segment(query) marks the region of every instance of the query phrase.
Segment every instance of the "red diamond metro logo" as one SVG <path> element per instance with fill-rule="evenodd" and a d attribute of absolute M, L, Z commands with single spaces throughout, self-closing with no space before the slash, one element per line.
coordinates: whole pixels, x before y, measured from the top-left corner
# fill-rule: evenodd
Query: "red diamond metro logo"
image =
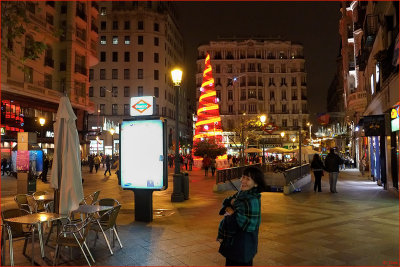
<path fill-rule="evenodd" d="M 131 107 L 134 109 L 141 113 L 142 113 L 151 107 L 151 105 L 143 100 L 141 100 L 139 101 Z"/>

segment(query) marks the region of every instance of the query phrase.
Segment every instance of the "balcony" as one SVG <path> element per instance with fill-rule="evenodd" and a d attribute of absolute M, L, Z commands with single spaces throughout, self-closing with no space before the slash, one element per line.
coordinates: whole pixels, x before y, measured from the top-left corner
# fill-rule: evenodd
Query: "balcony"
<path fill-rule="evenodd" d="M 75 64 L 75 72 L 82 74 L 86 76 L 87 75 L 87 71 L 86 67 L 78 64 Z"/>
<path fill-rule="evenodd" d="M 268 59 L 276 59 L 276 57 L 272 55 L 268 55 L 267 58 Z"/>
<path fill-rule="evenodd" d="M 275 83 L 269 83 L 268 87 L 269 85 L 269 87 L 274 86 L 276 86 Z"/>
<path fill-rule="evenodd" d="M 291 86 L 297 86 L 297 83 L 291 83 Z"/>
<path fill-rule="evenodd" d="M 240 85 L 241 86 L 243 87 L 246 86 L 246 82 L 241 82 Z"/>
<path fill-rule="evenodd" d="M 305 82 L 301 82 L 301 86 L 306 86 L 308 84 Z"/>
<path fill-rule="evenodd" d="M 256 86 L 256 82 L 250 82 L 250 81 L 246 84 L 249 86 Z"/>
<path fill-rule="evenodd" d="M 233 55 L 229 54 L 225 57 L 227 58 L 225 59 L 232 60 L 234 59 Z"/>
<path fill-rule="evenodd" d="M 292 99 L 293 100 L 297 100 L 298 99 L 297 96 L 292 96 L 291 100 Z"/>
<path fill-rule="evenodd" d="M 51 58 L 45 58 L 44 63 L 45 66 L 50 66 L 48 67 L 54 68 L 54 60 Z"/>

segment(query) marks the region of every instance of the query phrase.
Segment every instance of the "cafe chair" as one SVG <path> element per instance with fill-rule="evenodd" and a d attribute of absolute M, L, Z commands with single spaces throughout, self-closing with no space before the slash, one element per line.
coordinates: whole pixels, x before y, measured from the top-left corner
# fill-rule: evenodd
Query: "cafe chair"
<path fill-rule="evenodd" d="M 92 224 L 91 230 L 95 231 L 96 232 L 96 236 L 94 242 L 94 247 L 96 246 L 96 242 L 98 238 L 98 233 L 101 231 L 103 235 L 112 256 L 113 252 L 108 239 L 105 232 L 109 230 L 110 232 L 110 239 L 111 237 L 114 244 L 114 236 L 116 237 L 118 241 L 121 248 L 123 247 L 116 229 L 116 220 L 120 210 L 121 206 L 122 205 L 118 205 L 116 206 L 115 206 L 110 210 L 105 211 L 104 213 L 97 218 L 96 219 L 97 222 Z"/>
<path fill-rule="evenodd" d="M 85 247 L 91 259 L 94 264 L 95 261 L 86 243 L 86 239 L 90 229 L 93 220 L 93 216 L 89 216 L 83 221 L 81 221 L 72 223 L 68 223 L 63 225 L 62 230 L 57 237 L 56 244 L 56 248 L 55 252 L 53 265 L 57 265 L 58 257 L 59 257 L 60 247 L 66 246 L 71 248 L 72 247 L 79 247 L 81 250 L 89 266 L 91 266 L 90 262 L 85 252 L 84 247 Z"/>
<path fill-rule="evenodd" d="M 100 191 L 97 191 L 87 196 L 85 196 L 81 203 L 82 204 L 84 204 L 91 205 L 97 201 L 100 193 Z"/>
<path fill-rule="evenodd" d="M 37 203 L 37 212 L 45 211 L 44 202 L 42 201 L 36 201 Z M 36 198 L 40 196 L 48 194 L 46 191 L 37 191 L 33 193 L 33 197 L 37 197 Z"/>
<path fill-rule="evenodd" d="M 119 201 L 115 199 L 109 198 L 104 198 L 102 199 L 101 199 L 93 203 L 94 205 L 96 204 L 102 206 L 116 206 L 120 205 Z"/>
<path fill-rule="evenodd" d="M 36 203 L 33 198 L 33 197 L 27 194 L 17 194 L 14 198 L 15 201 L 20 209 L 25 210 L 30 213 L 35 213 L 37 209 L 36 207 Z"/>
<path fill-rule="evenodd" d="M 21 224 L 13 223 L 9 222 L 5 222 L 4 219 L 6 219 L 23 216 L 31 213 L 27 211 L 19 209 L 10 209 L 1 211 L 3 229 L 2 236 L 2 243 L 4 246 L 4 248 L 2 244 L 2 260 L 5 253 L 6 245 L 6 240 L 9 239 L 9 244 L 10 262 L 11 266 L 14 266 L 13 247 L 13 241 L 24 240 L 23 255 L 26 256 L 26 250 L 28 239 L 32 237 L 32 232 L 26 227 Z"/>

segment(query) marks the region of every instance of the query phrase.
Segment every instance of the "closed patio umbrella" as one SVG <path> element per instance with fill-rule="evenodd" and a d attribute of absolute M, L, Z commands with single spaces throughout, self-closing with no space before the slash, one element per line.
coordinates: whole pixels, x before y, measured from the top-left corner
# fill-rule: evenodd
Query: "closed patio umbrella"
<path fill-rule="evenodd" d="M 54 151 L 51 178 L 51 187 L 55 189 L 55 207 L 59 214 L 68 215 L 70 211 L 77 209 L 84 196 L 83 193 L 81 169 L 80 148 L 79 138 L 75 122 L 77 118 L 73 111 L 71 104 L 68 97 L 64 96 L 60 98 L 60 102 L 56 117 L 56 121 L 54 124 Z"/>
<path fill-rule="evenodd" d="M 248 148 L 243 151 L 246 153 L 261 153 L 262 151 L 261 149 L 255 148 Z"/>

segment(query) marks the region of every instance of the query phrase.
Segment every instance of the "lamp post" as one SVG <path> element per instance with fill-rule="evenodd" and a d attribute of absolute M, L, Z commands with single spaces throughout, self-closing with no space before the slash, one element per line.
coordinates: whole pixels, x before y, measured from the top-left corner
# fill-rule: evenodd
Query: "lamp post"
<path fill-rule="evenodd" d="M 285 135 L 285 132 L 281 132 L 280 134 L 281 136 L 281 140 L 282 146 L 283 148 L 283 139 Z"/>
<path fill-rule="evenodd" d="M 292 138 L 293 146 L 292 146 L 294 150 L 295 147 L 294 143 L 296 139 L 296 138 L 294 137 Z"/>
<path fill-rule="evenodd" d="M 175 170 L 173 178 L 173 192 L 171 196 L 171 202 L 182 202 L 184 199 L 184 195 L 182 191 L 182 185 L 181 181 L 182 179 L 182 175 L 180 171 L 179 146 L 179 96 L 180 86 L 182 79 L 182 70 L 175 68 L 171 72 L 173 82 L 175 89 L 175 103 L 176 107 L 175 112 Z"/>
<path fill-rule="evenodd" d="M 45 118 L 41 117 L 39 119 L 39 123 L 41 126 L 41 137 L 43 142 L 43 136 L 44 138 L 43 133 L 43 127 L 46 121 Z M 42 143 L 42 147 L 43 149 L 43 145 Z"/>
<path fill-rule="evenodd" d="M 312 124 L 309 122 L 307 122 L 307 126 L 309 126 L 309 131 L 310 141 L 310 145 L 312 145 L 312 141 L 311 130 Z"/>
<path fill-rule="evenodd" d="M 113 136 L 115 132 L 115 129 L 111 128 L 109 131 L 111 135 L 112 139 L 112 146 L 111 157 L 113 158 L 114 147 L 114 143 Z"/>
<path fill-rule="evenodd" d="M 265 146 L 264 136 L 264 132 L 263 130 L 262 146 L 262 162 L 264 166 L 265 162 L 265 156 L 264 152 L 265 154 L 264 150 Z M 266 121 L 266 117 L 265 115 L 261 115 L 260 120 L 262 124 L 263 125 L 264 125 Z"/>

